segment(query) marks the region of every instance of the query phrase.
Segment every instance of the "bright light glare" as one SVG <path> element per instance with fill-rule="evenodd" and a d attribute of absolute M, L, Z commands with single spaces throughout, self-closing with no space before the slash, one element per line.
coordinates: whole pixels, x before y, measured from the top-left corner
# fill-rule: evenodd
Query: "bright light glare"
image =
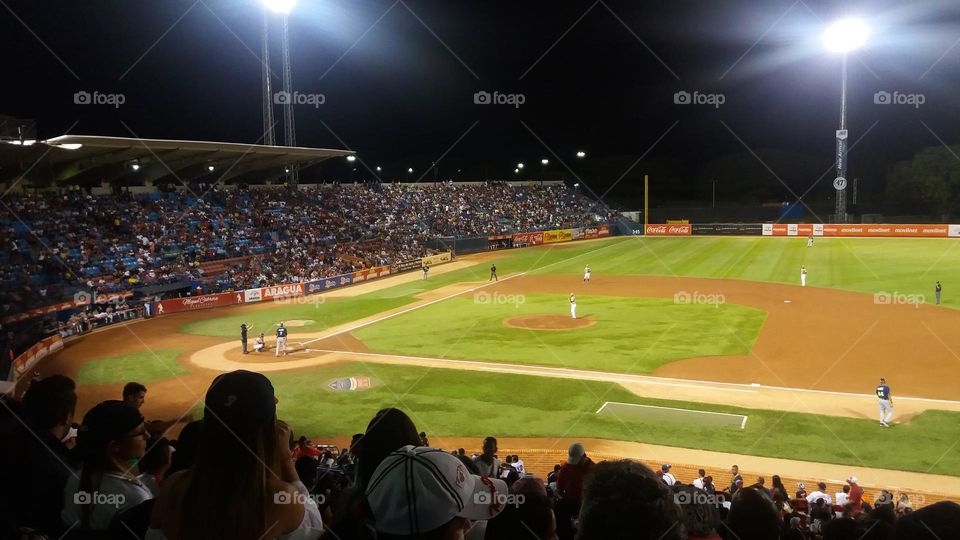
<path fill-rule="evenodd" d="M 356 161 L 357 158 L 353 155 L 350 155 L 346 157 L 346 158 L 348 162 L 352 162 Z"/>
<path fill-rule="evenodd" d="M 290 13 L 296 4 L 296 0 L 262 0 L 265 7 L 270 10 L 277 13 L 284 14 Z"/>
<path fill-rule="evenodd" d="M 848 53 L 861 47 L 865 44 L 869 32 L 866 25 L 862 20 L 855 18 L 845 18 L 836 21 L 826 28 L 822 37 L 825 48 L 829 51 L 839 53 Z"/>

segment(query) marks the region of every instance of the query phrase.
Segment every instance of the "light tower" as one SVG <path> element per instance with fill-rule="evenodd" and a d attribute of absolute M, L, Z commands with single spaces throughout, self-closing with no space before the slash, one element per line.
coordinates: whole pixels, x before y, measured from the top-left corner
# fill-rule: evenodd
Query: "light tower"
<path fill-rule="evenodd" d="M 822 37 L 824 46 L 829 52 L 842 54 L 841 83 L 841 103 L 839 128 L 836 132 L 836 164 L 837 176 L 834 181 L 833 185 L 836 191 L 835 221 L 844 224 L 847 220 L 846 204 L 847 142 L 848 138 L 847 123 L 847 64 L 848 54 L 863 46 L 868 36 L 868 31 L 865 23 L 861 20 L 854 18 L 844 18 L 833 23 L 825 29 Z"/>
<path fill-rule="evenodd" d="M 292 86 L 292 75 L 289 42 L 289 14 L 296 4 L 296 0 L 263 0 L 264 5 L 267 10 L 281 15 L 282 32 L 281 37 L 282 84 L 284 100 L 282 101 L 284 125 L 284 145 L 289 146 L 296 146 L 295 123 L 293 105 L 294 92 Z M 273 111 L 272 106 L 279 101 L 271 92 L 269 61 L 268 28 L 268 15 L 265 11 L 263 28 L 264 42 L 264 72 L 267 80 L 264 84 L 265 100 L 270 100 L 270 111 L 264 113 L 264 120 L 265 126 L 269 118 L 270 126 L 273 126 Z M 297 185 L 299 177 L 298 168 L 295 164 L 290 166 L 286 174 L 287 182 L 293 186 Z M 268 144 L 275 144 L 275 138 L 271 137 L 273 142 Z"/>

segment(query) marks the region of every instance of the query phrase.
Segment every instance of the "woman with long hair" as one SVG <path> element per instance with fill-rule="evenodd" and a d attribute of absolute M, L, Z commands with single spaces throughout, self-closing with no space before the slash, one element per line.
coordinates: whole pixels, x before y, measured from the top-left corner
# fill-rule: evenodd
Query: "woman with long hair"
<path fill-rule="evenodd" d="M 290 428 L 276 418 L 276 401 L 272 384 L 261 374 L 241 370 L 217 376 L 206 393 L 201 443 L 194 464 L 188 469 L 169 477 L 163 486 L 152 515 L 147 539 L 196 540 L 215 538 L 229 538 L 233 540 L 252 540 L 282 538 L 318 538 L 322 530 L 320 513 L 305 487 L 298 479 L 290 449 Z"/>
<path fill-rule="evenodd" d="M 112 400 L 99 403 L 85 415 L 78 432 L 77 451 L 81 464 L 79 473 L 68 478 L 64 490 L 64 504 L 61 517 L 66 527 L 83 531 L 105 531 L 115 515 L 153 497 L 149 490 L 138 480 L 135 471 L 136 461 L 143 456 L 148 436 L 143 418 L 137 410 L 121 401 Z"/>

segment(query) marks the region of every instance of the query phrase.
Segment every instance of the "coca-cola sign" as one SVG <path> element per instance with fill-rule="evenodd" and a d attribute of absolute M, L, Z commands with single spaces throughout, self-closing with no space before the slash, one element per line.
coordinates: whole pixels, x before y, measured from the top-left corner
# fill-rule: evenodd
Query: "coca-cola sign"
<path fill-rule="evenodd" d="M 691 224 L 654 224 L 652 225 L 646 225 L 645 234 L 649 236 L 687 236 L 691 235 Z"/>

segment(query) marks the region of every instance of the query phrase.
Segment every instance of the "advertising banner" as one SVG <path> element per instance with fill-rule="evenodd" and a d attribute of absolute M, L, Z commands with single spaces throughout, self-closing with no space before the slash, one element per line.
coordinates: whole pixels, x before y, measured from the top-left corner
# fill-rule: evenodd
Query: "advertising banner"
<path fill-rule="evenodd" d="M 948 225 L 942 224 L 872 224 L 856 225 L 834 224 L 823 224 L 823 236 L 879 237 L 948 237 Z"/>
<path fill-rule="evenodd" d="M 295 284 L 286 284 L 260 288 L 262 299 L 267 300 L 285 298 L 299 296 L 303 296 L 304 287 L 302 283 Z"/>
<path fill-rule="evenodd" d="M 584 228 L 575 228 L 573 229 L 572 230 L 572 240 L 580 240 L 585 238 L 585 235 Z"/>
<path fill-rule="evenodd" d="M 593 227 L 590 227 L 583 229 L 583 239 L 594 239 L 599 238 L 599 232 L 597 228 Z"/>
<path fill-rule="evenodd" d="M 14 382 L 21 376 L 30 372 L 34 365 L 46 356 L 63 348 L 63 342 L 60 334 L 45 338 L 32 346 L 13 361 L 13 365 L 15 369 L 11 371 L 9 378 Z"/>
<path fill-rule="evenodd" d="M 422 258 L 421 261 L 422 265 L 428 265 L 432 266 L 452 261 L 452 252 L 446 252 L 440 254 L 432 255 Z"/>
<path fill-rule="evenodd" d="M 691 224 L 652 224 L 646 226 L 645 234 L 649 236 L 689 236 L 692 232 Z"/>
<path fill-rule="evenodd" d="M 248 289 L 243 291 L 243 302 L 247 303 L 254 302 L 258 302 L 262 300 L 261 289 L 257 288 L 255 289 Z"/>
<path fill-rule="evenodd" d="M 323 292 L 326 289 L 324 280 L 314 280 L 316 281 L 311 281 L 304 284 L 304 294 L 307 295 Z"/>
<path fill-rule="evenodd" d="M 724 224 L 692 224 L 692 235 L 728 235 L 751 236 L 761 236 L 763 228 L 761 224 L 731 223 Z"/>
<path fill-rule="evenodd" d="M 391 266 L 392 273 L 397 273 L 409 271 L 415 269 L 421 268 L 422 264 L 420 259 L 412 259 L 414 260 L 403 261 L 399 263 L 396 263 Z"/>
<path fill-rule="evenodd" d="M 224 293 L 196 296 L 164 300 L 156 303 L 158 316 L 166 314 L 231 305 L 243 302 L 243 294 L 230 292 Z"/>
<path fill-rule="evenodd" d="M 573 229 L 564 229 L 558 230 L 546 231 L 542 233 L 543 237 L 543 243 L 546 244 L 571 241 L 573 238 Z"/>
<path fill-rule="evenodd" d="M 352 279 L 353 283 L 374 279 L 390 273 L 390 269 L 389 264 L 385 266 L 380 266 L 361 270 L 352 273 Z"/>
<path fill-rule="evenodd" d="M 610 236 L 610 227 L 607 225 L 603 225 L 599 227 L 598 228 L 598 236 L 602 238 L 602 237 L 606 237 Z"/>

